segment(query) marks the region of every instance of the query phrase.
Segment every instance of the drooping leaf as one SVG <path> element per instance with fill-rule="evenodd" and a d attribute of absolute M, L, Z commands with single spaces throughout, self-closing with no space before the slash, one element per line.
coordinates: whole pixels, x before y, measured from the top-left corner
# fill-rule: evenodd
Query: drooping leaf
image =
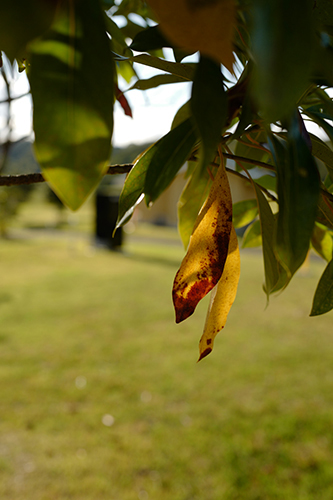
<path fill-rule="evenodd" d="M 110 155 L 113 120 L 113 105 L 114 73 L 113 62 L 105 29 L 103 14 L 98 4 L 93 0 L 71 3 L 63 2 L 57 11 L 57 16 L 50 30 L 31 45 L 31 52 L 29 78 L 34 106 L 35 152 L 45 177 L 63 202 L 73 210 L 79 208 L 99 182 L 105 171 Z"/>
<path fill-rule="evenodd" d="M 166 2 L 163 0 L 149 0 L 148 2 L 151 6 L 160 22 L 160 28 L 165 34 L 176 46 L 189 50 L 198 51 L 222 63 L 231 71 L 233 70 L 234 55 L 233 54 L 233 43 L 235 24 L 235 4 L 233 0 L 219 0 L 212 2 L 199 2 L 196 0 L 169 0 Z"/>
<path fill-rule="evenodd" d="M 212 351 L 214 342 L 216 336 L 225 326 L 229 312 L 235 300 L 240 276 L 240 256 L 236 232 L 232 226 L 230 236 L 230 240 L 227 259 L 226 260 L 222 275 L 218 283 L 212 291 L 204 332 L 199 343 L 199 361 L 208 355 Z"/>
<path fill-rule="evenodd" d="M 280 259 L 291 277 L 301 265 L 306 257 L 316 217 L 319 194 L 319 174 L 314 160 L 309 149 L 302 136 L 297 118 L 291 124 L 287 143 L 283 144 L 280 140 L 272 136 L 271 141 L 272 152 L 274 153 L 278 177 L 278 189 L 279 209 L 276 242 L 276 249 Z"/>
<path fill-rule="evenodd" d="M 208 197 L 197 218 L 190 241 L 188 250 L 176 275 L 173 287 L 173 298 L 176 314 L 176 322 L 178 323 L 184 320 L 193 313 L 198 303 L 217 283 L 221 277 L 228 253 L 230 234 L 232 223 L 232 202 L 228 178 L 224 166 L 221 165 L 217 172 Z"/>
<path fill-rule="evenodd" d="M 125 97 L 123 92 L 121 91 L 117 85 L 115 85 L 115 96 L 117 100 L 120 104 L 126 116 L 133 117 L 131 108 L 128 102 L 126 97 Z"/>
<path fill-rule="evenodd" d="M 309 84 L 314 47 L 313 2 L 309 0 L 269 0 L 253 0 L 251 9 L 252 19 L 251 41 L 252 39 L 251 53 L 255 64 L 254 79 L 252 89 L 254 98 L 263 114 L 268 121 L 273 122 L 289 115 L 293 110 L 298 100 Z"/>
<path fill-rule="evenodd" d="M 156 143 L 138 156 L 134 163 L 133 167 L 126 178 L 119 200 L 118 211 L 118 219 L 116 225 L 116 229 L 129 220 L 132 215 L 137 204 L 143 199 L 145 179 L 147 170 L 156 149 Z"/>
<path fill-rule="evenodd" d="M 226 122 L 228 105 L 227 94 L 224 88 L 223 79 L 219 65 L 213 61 L 205 57 L 201 56 L 195 75 L 192 90 L 192 94 L 190 103 L 193 116 L 202 141 L 202 149 L 200 161 L 200 169 L 204 170 L 214 158 L 217 153 L 217 146 L 221 139 L 222 129 Z"/>
<path fill-rule="evenodd" d="M 315 294 L 311 311 L 310 316 L 314 316 L 323 314 L 329 312 L 333 307 L 333 260 L 331 260 L 326 267 L 322 276 L 318 284 Z"/>
<path fill-rule="evenodd" d="M 312 154 L 324 163 L 331 179 L 333 182 L 333 151 L 328 147 L 326 143 L 316 136 L 312 134 L 310 134 L 311 141 L 312 145 Z"/>
<path fill-rule="evenodd" d="M 6 54 L 12 63 L 15 58 L 19 58 L 25 55 L 26 47 L 29 42 L 45 33 L 52 23 L 55 13 L 57 5 L 57 1 L 33 0 L 28 1 L 24 0 L 17 0 L 14 2 L 10 0 L 1 0 L 0 7 L 0 47 Z"/>
<path fill-rule="evenodd" d="M 244 200 L 233 204 L 233 224 L 235 228 L 240 228 L 245 226 L 251 223 L 256 217 L 258 213 L 258 208 L 256 199 L 247 199 L 249 200 Z"/>
<path fill-rule="evenodd" d="M 270 294 L 280 289 L 286 285 L 288 281 L 287 274 L 277 259 L 274 248 L 275 246 L 276 224 L 276 219 L 272 211 L 270 204 L 256 183 L 253 183 L 255 189 L 259 211 L 262 242 L 264 264 L 265 278 L 264 288 L 268 299 Z"/>
<path fill-rule="evenodd" d="M 185 249 L 187 249 L 196 219 L 201 208 L 208 195 L 212 182 L 212 180 L 207 170 L 201 172 L 201 170 L 197 164 L 195 169 L 184 188 L 178 203 L 178 230 Z"/>
<path fill-rule="evenodd" d="M 159 196 L 170 184 L 179 170 L 185 163 L 189 156 L 197 139 L 197 136 L 191 119 L 187 119 L 167 134 L 155 144 L 154 153 L 151 159 L 146 175 L 144 190 L 147 205 L 156 200 Z"/>
<path fill-rule="evenodd" d="M 311 243 L 316 252 L 324 259 L 328 262 L 332 259 L 333 255 L 333 245 L 332 232 L 327 230 L 325 227 L 320 225 L 316 223 L 314 229 L 311 240 Z"/>

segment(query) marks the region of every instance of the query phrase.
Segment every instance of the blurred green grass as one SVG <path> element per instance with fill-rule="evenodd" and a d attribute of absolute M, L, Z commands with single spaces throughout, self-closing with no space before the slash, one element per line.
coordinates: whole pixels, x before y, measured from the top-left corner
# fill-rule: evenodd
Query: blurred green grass
<path fill-rule="evenodd" d="M 206 315 L 207 299 L 200 304 L 195 314 L 180 326 L 174 323 L 171 296 L 173 278 L 183 255 L 181 246 L 165 244 L 163 229 L 151 230 L 148 243 L 141 238 L 147 229 L 140 229 L 128 237 L 122 254 L 92 247 L 84 231 L 77 237 L 16 239 L 0 242 L 0 497 L 9 500 L 150 500 L 314 500 L 331 500 L 333 496 L 333 345 L 332 314 L 316 318 L 308 317 L 316 284 L 325 264 L 313 258 L 310 268 L 300 272 L 285 293 L 272 299 L 267 309 L 262 286 L 262 259 L 258 251 L 242 251 L 242 275 L 237 298 L 224 331 L 218 337 L 212 354 L 197 365 L 198 343 Z M 169 229 L 166 238 L 172 239 Z"/>

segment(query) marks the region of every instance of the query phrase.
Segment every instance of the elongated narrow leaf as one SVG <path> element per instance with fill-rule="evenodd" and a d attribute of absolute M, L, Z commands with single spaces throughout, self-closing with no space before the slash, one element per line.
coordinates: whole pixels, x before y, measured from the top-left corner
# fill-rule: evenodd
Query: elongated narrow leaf
<path fill-rule="evenodd" d="M 222 129 L 226 122 L 228 105 L 227 94 L 224 88 L 223 79 L 219 65 L 211 60 L 201 56 L 200 61 L 197 67 L 192 89 L 191 104 L 192 113 L 202 141 L 202 149 L 200 163 L 200 169 L 205 169 L 217 154 L 217 146 L 221 139 Z"/>
<path fill-rule="evenodd" d="M 267 300 L 270 294 L 280 289 L 288 283 L 287 274 L 278 261 L 274 251 L 276 228 L 276 219 L 268 201 L 259 188 L 256 183 L 254 183 L 259 209 L 261 230 L 263 253 L 265 277 L 264 289 L 267 295 Z"/>
<path fill-rule="evenodd" d="M 171 126 L 172 130 L 174 128 L 184 121 L 192 116 L 190 103 L 190 99 L 189 101 L 185 102 L 178 110 L 175 115 Z"/>
<path fill-rule="evenodd" d="M 252 41 L 251 52 L 255 65 L 253 92 L 254 97 L 265 117 L 271 122 L 289 115 L 309 83 L 314 46 L 313 5 L 312 0 L 269 0 L 254 0 L 251 12 L 253 19 L 251 37 Z"/>
<path fill-rule="evenodd" d="M 173 180 L 175 176 L 188 158 L 193 148 L 196 141 L 196 133 L 191 119 L 187 119 L 157 142 L 154 149 L 154 154 L 151 159 L 146 175 L 144 190 L 147 205 L 156 200 L 159 196 L 170 184 Z"/>
<path fill-rule="evenodd" d="M 235 300 L 240 276 L 240 255 L 236 233 L 233 227 L 230 234 L 230 240 L 227 259 L 226 260 L 222 275 L 218 283 L 211 293 L 211 298 L 203 334 L 199 343 L 199 361 L 208 355 L 212 351 L 214 342 L 216 336 L 225 326 L 229 312 Z"/>
<path fill-rule="evenodd" d="M 158 86 L 163 85 L 175 83 L 182 83 L 186 81 L 183 77 L 178 76 L 170 74 L 163 74 L 161 75 L 157 75 L 152 77 L 148 79 L 141 79 L 134 83 L 128 90 L 138 89 L 141 90 L 147 90 L 158 87 Z"/>
<path fill-rule="evenodd" d="M 320 315 L 329 312 L 333 307 L 333 260 L 331 260 L 326 267 L 317 287 L 314 298 L 311 313 L 310 315 L 313 316 Z"/>
<path fill-rule="evenodd" d="M 187 183 L 180 197 L 178 205 L 178 230 L 182 240 L 185 249 L 187 249 L 196 219 L 201 208 L 208 195 L 212 182 L 211 178 L 207 170 L 201 173 L 201 169 L 196 164 L 196 168 Z"/>
<path fill-rule="evenodd" d="M 198 303 L 217 283 L 221 277 L 228 253 L 230 234 L 232 223 L 232 202 L 228 178 L 224 166 L 220 165 L 213 183 L 207 200 L 197 218 L 190 241 L 189 247 L 175 278 L 173 288 L 173 300 L 176 313 L 176 323 L 181 322 L 193 313 Z"/>
<path fill-rule="evenodd" d="M 142 153 L 135 162 L 125 181 L 119 200 L 118 213 L 118 218 L 116 226 L 116 229 L 128 221 L 132 215 L 136 205 L 140 202 L 143 197 L 146 173 L 156 148 L 156 143 Z"/>
<path fill-rule="evenodd" d="M 304 110 L 304 113 L 307 115 L 325 131 L 329 138 L 332 143 L 333 141 L 333 127 L 326 121 L 325 120 L 322 114 L 317 112 L 311 112 L 307 110 Z"/>
<path fill-rule="evenodd" d="M 276 248 L 280 259 L 291 277 L 303 262 L 307 254 L 316 216 L 319 193 L 319 177 L 317 167 L 308 147 L 302 137 L 296 120 L 292 125 L 287 146 L 283 145 L 278 139 L 273 138 L 273 145 L 276 157 L 276 164 L 278 175 L 278 188 L 279 210 L 276 243 Z"/>
<path fill-rule="evenodd" d="M 31 65 L 29 76 L 34 106 L 35 149 L 37 158 L 47 180 L 64 203 L 74 210 L 79 207 L 98 184 L 105 171 L 110 155 L 111 139 L 113 124 L 113 99 L 114 77 L 113 63 L 105 30 L 104 19 L 98 3 L 93 0 L 82 2 L 63 2 L 57 11 L 57 16 L 52 28 L 46 34 L 31 45 Z"/>
<path fill-rule="evenodd" d="M 163 59 L 153 56 L 146 54 L 142 54 L 129 58 L 130 62 L 141 64 L 161 70 L 183 78 L 186 80 L 191 81 L 193 80 L 195 71 L 194 69 L 197 64 L 190 63 L 178 63 L 167 61 Z"/>
<path fill-rule="evenodd" d="M 311 141 L 312 145 L 312 154 L 324 163 L 327 169 L 329 176 L 333 182 L 333 151 L 328 147 L 326 143 L 316 136 L 312 134 L 310 134 Z"/>
<path fill-rule="evenodd" d="M 235 228 L 240 228 L 245 226 L 249 224 L 254 220 L 258 213 L 258 208 L 256 199 L 251 199 L 238 202 L 233 205 L 233 224 Z"/>

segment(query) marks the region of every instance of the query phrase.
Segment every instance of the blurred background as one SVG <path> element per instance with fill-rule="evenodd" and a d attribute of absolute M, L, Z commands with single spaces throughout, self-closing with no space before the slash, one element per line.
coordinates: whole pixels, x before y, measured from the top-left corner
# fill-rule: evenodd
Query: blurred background
<path fill-rule="evenodd" d="M 261 250 L 254 248 L 241 249 L 242 271 L 238 294 L 224 331 L 217 337 L 214 352 L 197 365 L 198 347 L 208 303 L 205 299 L 191 318 L 179 325 L 175 325 L 171 296 L 172 283 L 184 254 L 176 229 L 176 200 L 184 182 L 182 173 L 172 187 L 150 211 L 140 205 L 132 220 L 112 242 L 109 229 L 124 177 L 107 176 L 98 190 L 76 214 L 68 211 L 45 185 L 0 188 L 0 271 L 0 497 L 9 500 L 93 500 L 217 500 L 331 500 L 333 496 L 333 358 L 332 313 L 317 318 L 309 318 L 313 294 L 325 264 L 312 255 L 283 294 L 272 298 L 268 307 L 262 287 L 263 269 Z M 33 154 L 29 103 L 22 105 L 23 96 L 28 90 L 19 75 L 2 72 L 1 137 L 1 174 L 39 171 Z M 135 143 L 135 129 L 122 141 L 116 142 L 110 163 L 130 163 L 154 138 L 148 135 Z M 233 185 L 234 196 L 244 200 L 253 196 L 245 187 Z M 146 109 L 147 103 L 135 104 L 132 109 Z M 177 109 L 185 95 L 179 94 L 175 100 Z"/>

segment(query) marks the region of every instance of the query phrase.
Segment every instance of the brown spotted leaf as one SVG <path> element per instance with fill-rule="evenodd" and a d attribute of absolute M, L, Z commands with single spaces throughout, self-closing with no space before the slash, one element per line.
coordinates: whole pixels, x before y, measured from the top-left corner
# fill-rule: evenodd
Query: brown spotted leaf
<path fill-rule="evenodd" d="M 218 283 L 212 291 L 204 332 L 199 343 L 199 350 L 200 354 L 199 361 L 209 354 L 212 350 L 215 337 L 224 327 L 226 323 L 228 314 L 236 296 L 240 273 L 240 256 L 236 232 L 233 226 L 230 235 L 229 251 L 222 275 Z"/>
<path fill-rule="evenodd" d="M 201 211 L 198 216 L 191 236 L 188 250 L 176 275 L 173 287 L 173 299 L 176 315 L 176 322 L 178 323 L 184 320 L 192 314 L 200 300 L 215 286 L 221 277 L 228 253 L 229 241 L 232 224 L 232 202 L 229 184 L 225 168 L 221 166 L 217 172 L 208 197 Z"/>
<path fill-rule="evenodd" d="M 223 64 L 231 71 L 233 70 L 234 57 L 233 52 L 233 41 L 235 26 L 236 12 L 234 0 L 152 0 L 148 0 L 160 23 L 160 28 L 165 34 L 176 46 L 192 51 L 199 51 L 203 54 L 210 57 Z"/>

